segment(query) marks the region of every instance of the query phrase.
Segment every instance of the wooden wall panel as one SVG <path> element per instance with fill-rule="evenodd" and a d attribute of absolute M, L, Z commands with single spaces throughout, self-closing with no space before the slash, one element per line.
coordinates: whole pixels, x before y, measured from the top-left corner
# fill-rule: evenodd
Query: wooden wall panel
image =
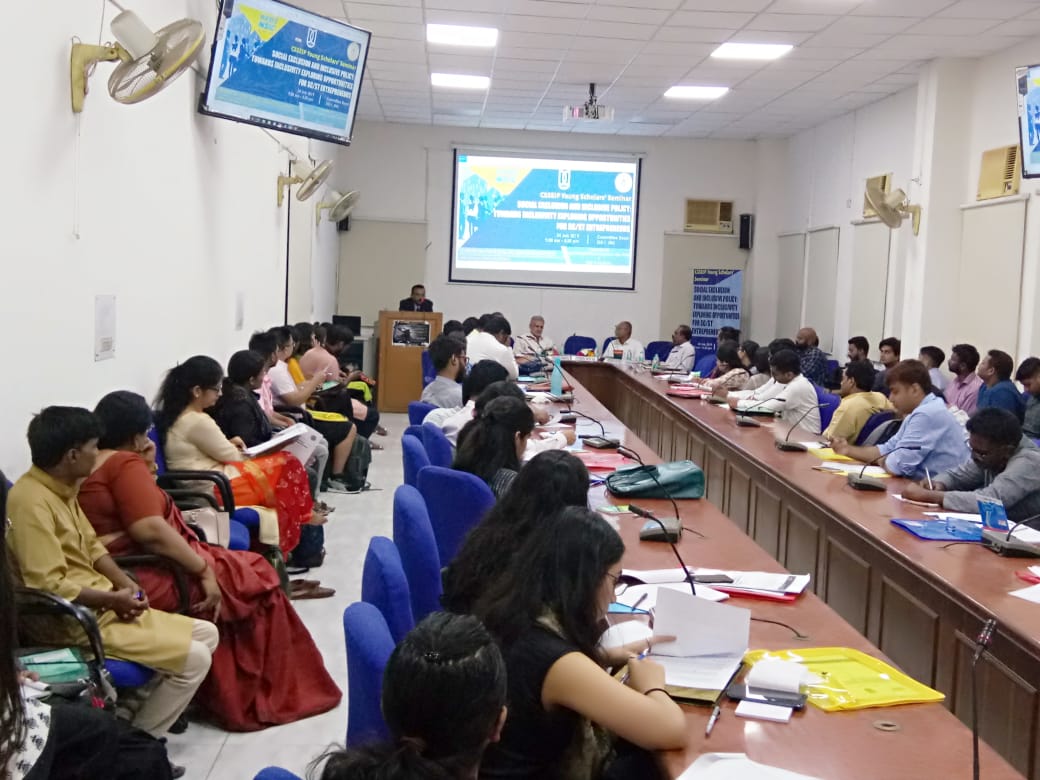
<path fill-rule="evenodd" d="M 725 513 L 744 533 L 749 533 L 753 498 L 751 478 L 747 472 L 741 470 L 731 462 L 728 466 L 726 479 L 727 483 L 726 491 L 727 503 Z"/>
<path fill-rule="evenodd" d="M 824 543 L 824 580 L 819 587 L 818 594 L 839 614 L 859 631 L 868 636 L 868 620 L 870 601 L 871 564 L 830 535 Z"/>
<path fill-rule="evenodd" d="M 809 588 L 815 590 L 820 571 L 820 555 L 822 532 L 820 523 L 803 513 L 787 505 L 784 512 L 783 539 L 782 557 L 778 560 L 792 573 L 809 573 L 812 577 Z"/>
<path fill-rule="evenodd" d="M 904 672 L 927 685 L 935 685 L 939 637 L 939 614 L 917 595 L 887 577 L 882 577 L 880 585 L 878 647 L 896 663 Z"/>

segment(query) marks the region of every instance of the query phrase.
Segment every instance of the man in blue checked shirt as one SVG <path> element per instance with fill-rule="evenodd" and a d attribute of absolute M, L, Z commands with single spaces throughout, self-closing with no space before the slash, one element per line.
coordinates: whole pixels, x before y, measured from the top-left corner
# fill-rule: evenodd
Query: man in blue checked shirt
<path fill-rule="evenodd" d="M 917 360 L 905 360 L 886 371 L 886 382 L 890 392 L 890 400 L 904 420 L 898 432 L 892 439 L 878 446 L 862 447 L 853 446 L 843 439 L 833 440 L 832 445 L 835 452 L 860 461 L 869 463 L 877 461 L 891 474 L 918 480 L 929 478 L 953 469 L 970 459 L 970 454 L 964 430 L 947 408 L 943 400 L 933 394 L 928 368 Z"/>

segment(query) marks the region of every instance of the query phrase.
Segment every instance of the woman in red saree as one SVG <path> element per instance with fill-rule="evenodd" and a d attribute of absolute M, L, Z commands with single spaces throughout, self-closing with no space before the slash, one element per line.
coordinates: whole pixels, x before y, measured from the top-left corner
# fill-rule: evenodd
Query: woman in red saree
<path fill-rule="evenodd" d="M 145 399 L 130 392 L 114 392 L 102 399 L 95 411 L 106 427 L 96 469 L 80 489 L 79 502 L 102 542 L 113 555 L 159 553 L 173 560 L 188 573 L 192 614 L 214 620 L 220 631 L 220 643 L 214 654 L 211 671 L 196 698 L 220 726 L 231 731 L 252 731 L 301 719 L 335 708 L 342 693 L 329 675 L 312 638 L 282 590 L 276 573 L 262 556 L 247 551 L 231 551 L 202 543 L 184 522 L 172 499 L 154 483 L 153 470 L 154 447 L 146 435 L 152 419 Z M 133 571 L 154 607 L 175 612 L 179 604 L 172 574 L 167 569 L 141 566 Z"/>
<path fill-rule="evenodd" d="M 170 469 L 220 471 L 230 478 L 236 506 L 265 507 L 273 512 L 260 512 L 260 542 L 267 544 L 277 544 L 286 555 L 298 545 L 301 524 L 322 525 L 327 517 L 315 511 L 305 469 L 293 455 L 285 452 L 274 452 L 250 459 L 241 452 L 248 445 L 239 437 L 227 438 L 206 410 L 214 406 L 222 393 L 223 368 L 214 359 L 204 356 L 194 356 L 170 370 L 163 382 L 156 400 L 155 423 L 162 441 L 167 465 Z"/>

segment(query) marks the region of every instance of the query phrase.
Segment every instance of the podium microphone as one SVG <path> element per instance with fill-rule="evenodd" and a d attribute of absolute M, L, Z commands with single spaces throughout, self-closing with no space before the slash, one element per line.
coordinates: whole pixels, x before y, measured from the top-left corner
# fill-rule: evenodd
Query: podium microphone
<path fill-rule="evenodd" d="M 775 401 L 781 403 L 785 402 L 786 398 L 774 398 L 764 399 L 752 405 L 744 410 L 734 410 L 737 414 L 736 421 L 737 425 L 743 427 L 761 427 L 761 423 L 748 415 L 747 413 L 760 406 L 770 401 Z"/>
<path fill-rule="evenodd" d="M 675 534 L 671 534 L 665 524 L 651 512 L 635 505 L 630 503 L 628 508 L 632 513 L 649 520 L 648 524 L 653 523 L 659 525 L 664 534 L 664 541 L 668 542 L 684 574 L 684 580 L 689 584 L 692 595 L 697 596 L 693 577 L 679 553 L 675 543 L 681 533 L 681 522 L 677 517 L 678 530 Z"/>
<path fill-rule="evenodd" d="M 980 780 L 979 736 L 978 695 L 976 666 L 983 653 L 991 646 L 995 629 L 997 624 L 995 619 L 988 619 L 984 624 L 976 640 L 976 649 L 971 662 L 972 714 L 973 760 L 973 780 Z"/>
<path fill-rule="evenodd" d="M 866 469 L 875 464 L 886 455 L 879 455 L 878 457 L 864 464 L 858 475 L 848 474 L 847 481 L 850 487 L 857 490 L 884 492 L 888 489 L 880 479 L 865 476 Z M 899 450 L 905 450 L 909 451 L 920 450 L 922 447 L 915 445 L 908 445 L 894 448 L 892 452 Z"/>
<path fill-rule="evenodd" d="M 776 439 L 775 444 L 776 448 L 782 451 L 798 451 L 805 452 L 809 450 L 803 443 L 789 441 L 793 430 L 815 409 L 822 409 L 827 404 L 817 404 L 808 408 L 789 429 L 785 438 L 782 440 Z"/>

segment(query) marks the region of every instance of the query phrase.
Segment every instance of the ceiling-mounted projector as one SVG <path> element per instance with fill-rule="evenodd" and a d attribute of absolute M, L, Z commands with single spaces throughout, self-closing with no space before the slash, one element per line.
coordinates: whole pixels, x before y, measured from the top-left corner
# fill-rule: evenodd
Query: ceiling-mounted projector
<path fill-rule="evenodd" d="M 579 120 L 613 121 L 614 109 L 598 103 L 595 91 L 595 83 L 589 83 L 589 98 L 582 106 L 564 106 L 563 117 L 564 121 Z"/>

